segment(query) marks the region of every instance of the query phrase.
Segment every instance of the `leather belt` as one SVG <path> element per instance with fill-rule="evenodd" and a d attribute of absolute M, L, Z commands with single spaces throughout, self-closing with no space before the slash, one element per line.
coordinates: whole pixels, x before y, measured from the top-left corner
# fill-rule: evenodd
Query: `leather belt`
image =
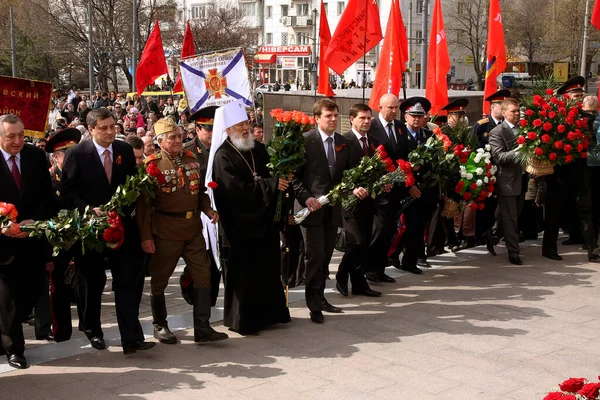
<path fill-rule="evenodd" d="M 170 212 L 158 210 L 154 211 L 157 213 L 168 216 L 177 218 L 181 218 L 190 219 L 199 214 L 198 209 L 194 209 L 196 210 L 192 210 L 185 212 Z"/>

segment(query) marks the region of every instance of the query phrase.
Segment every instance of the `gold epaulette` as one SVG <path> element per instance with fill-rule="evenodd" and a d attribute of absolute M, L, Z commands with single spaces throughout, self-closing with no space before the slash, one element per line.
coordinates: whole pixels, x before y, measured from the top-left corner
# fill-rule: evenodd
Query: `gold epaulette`
<path fill-rule="evenodd" d="M 155 153 L 145 158 L 143 162 L 145 163 L 143 164 L 148 164 L 149 162 L 161 159 L 161 154 L 159 153 Z"/>
<path fill-rule="evenodd" d="M 486 117 L 477 121 L 477 124 L 482 125 L 487 124 L 489 121 L 489 117 Z"/>

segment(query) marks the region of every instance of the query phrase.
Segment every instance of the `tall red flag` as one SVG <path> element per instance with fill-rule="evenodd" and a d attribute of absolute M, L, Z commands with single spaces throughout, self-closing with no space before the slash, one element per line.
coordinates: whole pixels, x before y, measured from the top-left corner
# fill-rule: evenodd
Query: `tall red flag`
<path fill-rule="evenodd" d="M 591 22 L 593 26 L 600 30 L 600 1 L 597 0 L 595 3 L 591 19 Z"/>
<path fill-rule="evenodd" d="M 406 68 L 406 63 L 408 59 L 408 44 L 405 25 L 404 25 L 400 8 L 399 0 L 393 0 L 387 25 L 372 91 L 369 103 L 370 108 L 376 109 L 379 104 L 379 100 L 385 93 L 391 93 L 398 96 L 402 85 L 402 74 Z"/>
<path fill-rule="evenodd" d="M 336 96 L 331 87 L 329 77 L 329 67 L 324 60 L 331 39 L 331 35 L 323 0 L 321 0 L 320 23 L 320 28 L 319 37 L 320 41 L 319 58 L 319 77 L 317 93 L 330 97 L 331 96 Z"/>
<path fill-rule="evenodd" d="M 499 0 L 490 0 L 488 30 L 487 53 L 486 71 L 484 89 L 484 99 L 497 91 L 497 78 L 499 74 L 503 72 L 506 67 L 506 52 L 503 29 L 502 19 Z M 490 110 L 490 102 L 484 100 L 483 109 L 483 114 L 489 114 Z"/>
<path fill-rule="evenodd" d="M 328 48 L 324 59 L 331 69 L 340 75 L 351 65 L 374 47 L 382 40 L 382 34 L 378 8 L 376 0 L 349 0 L 346 8 L 338 23 Z"/>
<path fill-rule="evenodd" d="M 431 102 L 432 106 L 430 113 L 432 115 L 440 115 L 441 108 L 445 106 L 448 102 L 447 74 L 451 66 L 448 50 L 448 45 L 445 30 L 441 4 L 441 0 L 435 0 L 433 12 L 431 32 L 428 54 L 426 85 L 426 98 Z"/>
<path fill-rule="evenodd" d="M 139 96 L 142 94 L 146 87 L 154 83 L 156 79 L 160 76 L 168 73 L 166 61 L 159 27 L 158 18 L 155 23 L 155 26 L 146 43 L 140 60 L 136 70 L 136 88 Z"/>
<path fill-rule="evenodd" d="M 181 58 L 187 57 L 189 56 L 193 56 L 195 52 L 194 48 L 194 44 L 192 32 L 190 26 L 189 22 L 188 20 L 186 30 L 184 36 L 182 49 L 181 54 Z M 180 72 L 178 72 L 177 79 L 173 91 L 177 93 L 183 91 L 183 87 L 181 79 Z"/>

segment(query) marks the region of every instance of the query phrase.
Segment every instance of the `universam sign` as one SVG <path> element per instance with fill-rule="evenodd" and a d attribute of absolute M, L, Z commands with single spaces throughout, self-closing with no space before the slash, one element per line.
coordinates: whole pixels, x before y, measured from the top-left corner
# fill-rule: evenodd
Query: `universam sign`
<path fill-rule="evenodd" d="M 48 82 L 37 81 L 25 79 L 0 76 L 0 115 L 11 114 L 15 114 L 23 121 L 25 129 L 25 135 L 31 137 L 45 137 L 47 125 L 47 121 L 52 92 L 52 84 Z"/>

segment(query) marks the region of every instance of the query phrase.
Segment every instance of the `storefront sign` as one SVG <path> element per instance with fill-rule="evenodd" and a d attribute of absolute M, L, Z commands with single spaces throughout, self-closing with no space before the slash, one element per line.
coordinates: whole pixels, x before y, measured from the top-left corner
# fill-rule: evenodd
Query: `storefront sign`
<path fill-rule="evenodd" d="M 282 65 L 283 69 L 296 69 L 297 67 L 297 59 L 295 58 L 282 58 Z"/>
<path fill-rule="evenodd" d="M 296 56 L 306 55 L 310 55 L 311 51 L 310 46 L 306 45 L 299 46 L 264 46 L 260 47 L 257 54 L 266 53 L 273 53 L 279 56 L 291 55 Z"/>

